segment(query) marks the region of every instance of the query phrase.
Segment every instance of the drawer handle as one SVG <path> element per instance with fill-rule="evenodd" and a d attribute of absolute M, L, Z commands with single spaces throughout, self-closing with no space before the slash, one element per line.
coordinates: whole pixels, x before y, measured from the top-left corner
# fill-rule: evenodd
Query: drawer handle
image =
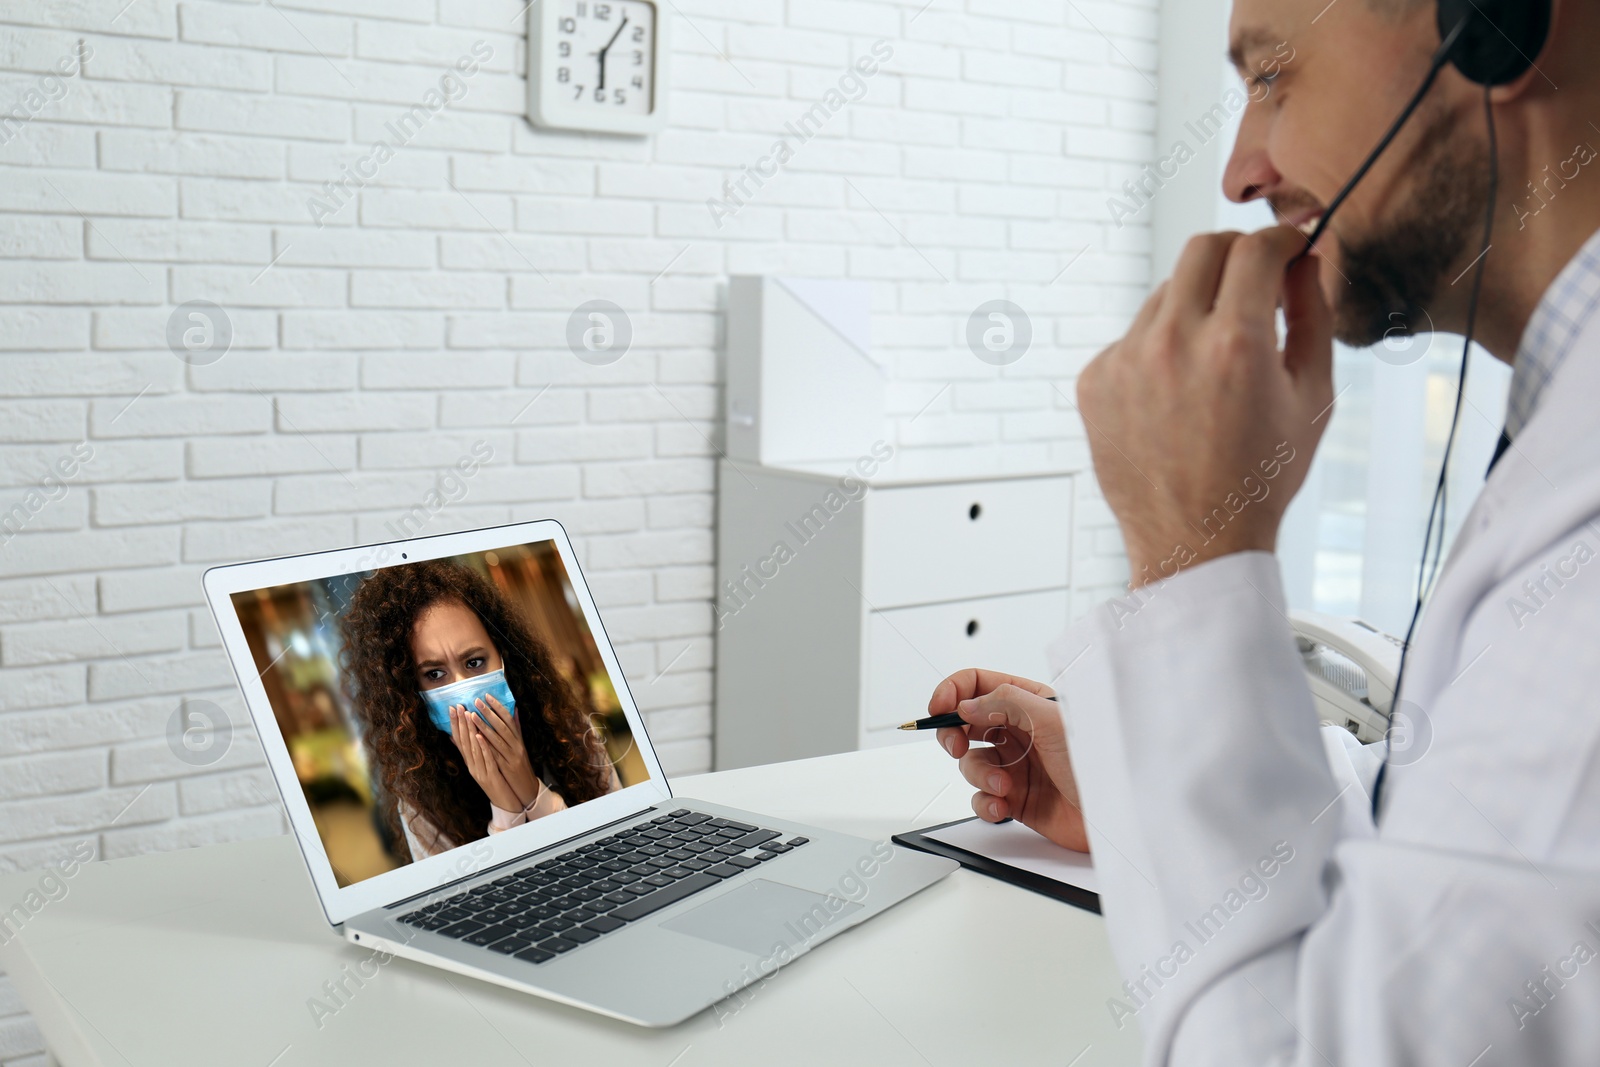
<path fill-rule="evenodd" d="M 982 512 L 981 504 L 974 502 L 970 507 L 968 513 L 970 520 L 975 521 L 979 518 Z"/>
<path fill-rule="evenodd" d="M 979 629 L 979 622 L 975 619 L 971 619 L 967 624 L 965 628 L 966 634 L 970 637 L 975 636 Z"/>

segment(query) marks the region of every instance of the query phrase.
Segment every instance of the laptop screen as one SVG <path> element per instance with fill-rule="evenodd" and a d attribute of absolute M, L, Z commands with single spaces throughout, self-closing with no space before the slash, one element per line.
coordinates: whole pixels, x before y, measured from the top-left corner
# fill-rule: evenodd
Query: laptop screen
<path fill-rule="evenodd" d="M 555 542 L 541 541 L 234 593 L 232 603 L 338 886 L 348 886 L 647 780 L 650 776 Z"/>

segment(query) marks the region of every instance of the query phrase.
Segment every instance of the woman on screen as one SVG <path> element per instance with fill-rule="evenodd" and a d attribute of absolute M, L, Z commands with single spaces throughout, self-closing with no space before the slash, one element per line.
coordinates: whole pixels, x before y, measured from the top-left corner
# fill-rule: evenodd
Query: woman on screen
<path fill-rule="evenodd" d="M 514 605 L 487 578 L 459 563 L 437 560 L 383 568 L 360 584 L 343 622 L 350 702 L 364 722 L 364 740 L 376 773 L 385 817 L 397 836 L 402 831 L 415 861 L 619 789 L 620 781 L 579 699 Z"/>

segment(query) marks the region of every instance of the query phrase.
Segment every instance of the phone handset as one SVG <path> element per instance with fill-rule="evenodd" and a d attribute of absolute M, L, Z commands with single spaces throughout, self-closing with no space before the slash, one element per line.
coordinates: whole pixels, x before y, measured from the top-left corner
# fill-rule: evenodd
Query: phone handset
<path fill-rule="evenodd" d="M 1297 645 L 1303 658 L 1320 719 L 1348 730 L 1365 744 L 1382 740 L 1387 729 L 1402 646 L 1401 640 L 1359 619 L 1298 610 L 1289 613 Z"/>

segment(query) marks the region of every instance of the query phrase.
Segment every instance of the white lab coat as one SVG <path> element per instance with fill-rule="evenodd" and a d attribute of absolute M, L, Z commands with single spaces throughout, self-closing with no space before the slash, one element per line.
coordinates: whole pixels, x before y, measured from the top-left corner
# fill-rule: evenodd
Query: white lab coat
<path fill-rule="evenodd" d="M 1144 1028 L 1147 1064 L 1440 1065 L 1444 1067 L 1600 1063 L 1600 520 L 1600 315 L 1595 315 L 1544 393 L 1537 412 L 1492 473 L 1464 524 L 1419 626 L 1402 693 L 1423 729 L 1384 783 L 1381 825 L 1374 830 L 1367 808 L 1376 755 L 1330 726 L 1322 737 L 1289 627 L 1277 563 L 1268 553 L 1246 553 L 1213 560 L 1077 621 L 1050 651 L 1071 745 L 1112 945 L 1128 986 L 1106 1006 L 1113 1019 Z"/>

